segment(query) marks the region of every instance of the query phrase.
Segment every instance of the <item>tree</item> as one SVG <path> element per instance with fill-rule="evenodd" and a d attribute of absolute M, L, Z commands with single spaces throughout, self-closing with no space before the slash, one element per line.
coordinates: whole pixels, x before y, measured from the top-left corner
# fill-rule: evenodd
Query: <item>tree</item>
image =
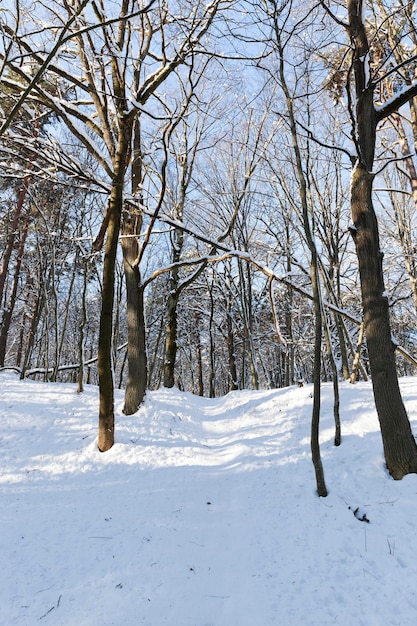
<path fill-rule="evenodd" d="M 279 86 L 283 96 L 283 118 L 289 131 L 291 150 L 291 160 L 293 164 L 293 178 L 297 193 L 295 204 L 299 204 L 303 230 L 309 253 L 309 270 L 314 311 L 314 336 L 313 405 L 311 423 L 311 449 L 318 495 L 323 497 L 327 496 L 327 492 L 320 452 L 319 437 L 320 408 L 321 400 L 321 359 L 323 320 L 322 300 L 319 269 L 319 257 L 314 235 L 314 226 L 312 222 L 312 216 L 308 174 L 309 160 L 308 149 L 303 151 L 300 138 L 294 99 L 295 87 L 291 91 L 287 73 L 288 49 L 293 38 L 297 36 L 301 29 L 306 28 L 310 17 L 310 13 L 293 23 L 291 14 L 292 2 L 279 3 L 275 0 L 269 0 L 265 6 L 270 23 L 277 54 L 276 65 L 276 73 L 268 68 L 268 73 L 273 76 Z M 308 85 L 309 69 L 307 65 L 305 77 Z M 298 77 L 295 77 L 294 84 L 298 87 Z M 307 152 L 307 157 L 303 160 L 303 152 Z"/>
<path fill-rule="evenodd" d="M 206 63 L 196 65 L 195 59 L 190 59 L 188 75 L 181 86 L 181 113 L 178 117 L 178 123 L 170 134 L 169 150 L 173 156 L 173 180 L 169 181 L 166 200 L 167 210 L 177 222 L 183 223 L 185 206 L 194 204 L 187 198 L 192 192 L 193 175 L 198 155 L 204 148 L 208 128 L 216 122 L 215 106 L 216 102 L 214 97 L 209 95 L 209 85 L 205 82 L 200 85 L 205 74 Z M 169 286 L 166 304 L 165 343 L 163 370 L 163 383 L 165 387 L 173 387 L 177 352 L 178 316 L 178 305 L 181 295 L 197 278 L 206 266 L 205 262 L 198 264 L 191 274 L 181 275 L 179 264 L 184 253 L 185 239 L 181 226 L 170 228 L 171 270 L 169 274 Z"/>
<path fill-rule="evenodd" d="M 146 106 L 162 85 L 174 79 L 177 71 L 196 50 L 204 50 L 203 40 L 221 9 L 229 7 L 230 2 L 217 0 L 207 5 L 200 2 L 184 6 L 181 13 L 170 13 L 167 4 L 151 0 L 146 6 L 133 0 L 120 0 L 119 5 L 106 6 L 103 2 L 94 3 L 87 11 L 85 1 L 65 3 L 66 17 L 59 2 L 52 4 L 50 18 L 61 34 L 53 44 L 55 28 L 43 32 L 49 36 L 50 52 L 41 52 L 25 35 L 6 28 L 6 33 L 16 41 L 17 61 L 4 57 L 5 64 L 16 72 L 26 88 L 22 89 L 15 83 L 8 84 L 17 93 L 17 101 L 12 113 L 27 99 L 39 101 L 51 108 L 93 157 L 103 176 L 102 187 L 108 189 L 108 202 L 103 224 L 96 242 L 97 250 L 105 239 L 98 355 L 99 392 L 99 425 L 98 446 L 101 451 L 107 451 L 114 444 L 114 387 L 112 363 L 112 340 L 114 297 L 114 276 L 122 214 L 126 192 L 125 188 L 134 149 L 135 125 L 137 117 L 147 115 Z M 61 97 L 40 85 L 40 77 L 47 72 L 71 87 L 71 96 Z M 151 119 L 165 114 L 159 106 L 165 95 L 161 94 L 154 99 L 150 114 Z M 128 260 L 127 269 L 133 269 L 132 282 L 128 280 L 129 290 L 138 291 L 137 267 Z M 26 70 L 29 60 L 36 71 L 33 77 Z M 2 127 L 2 132 L 6 131 L 11 119 L 9 115 Z M 131 376 L 129 381 L 144 388 L 144 382 L 135 380 Z M 26 66 L 19 63 L 20 52 L 25 55 Z M 132 349 L 137 355 L 142 348 L 139 344 Z M 137 332 L 134 339 L 142 341 L 142 333 Z M 131 322 L 137 324 L 136 314 Z"/>
<path fill-rule="evenodd" d="M 353 226 L 350 230 L 355 243 L 360 276 L 365 332 L 371 371 L 375 402 L 381 429 L 385 458 L 388 470 L 394 479 L 401 479 L 405 474 L 417 472 L 417 448 L 400 393 L 394 356 L 395 346 L 392 339 L 389 315 L 389 305 L 384 283 L 383 256 L 380 243 L 377 217 L 374 209 L 372 197 L 373 182 L 375 177 L 374 166 L 377 125 L 417 94 L 417 82 L 398 92 L 392 99 L 377 107 L 375 103 L 375 85 L 371 71 L 371 49 L 368 39 L 364 14 L 365 0 L 347 0 L 347 21 L 343 22 L 332 14 L 327 4 L 321 4 L 347 32 L 352 50 L 354 95 L 348 92 L 350 112 L 354 123 L 353 136 L 357 153 L 351 175 L 351 209 Z"/>

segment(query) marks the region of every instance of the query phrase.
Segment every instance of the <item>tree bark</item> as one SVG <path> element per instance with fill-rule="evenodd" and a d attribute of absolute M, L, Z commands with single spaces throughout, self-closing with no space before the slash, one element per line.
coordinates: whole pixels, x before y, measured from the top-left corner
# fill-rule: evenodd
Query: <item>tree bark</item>
<path fill-rule="evenodd" d="M 375 403 L 379 419 L 387 468 L 394 479 L 401 479 L 405 474 L 417 472 L 417 449 L 399 389 L 395 360 L 395 345 L 392 340 L 390 324 L 388 299 L 385 289 L 382 262 L 383 256 L 380 248 L 378 226 L 371 195 L 373 177 L 362 163 L 358 162 L 352 174 L 351 189 L 351 197 L 352 217 L 355 228 L 352 233 L 355 243 L 358 260 L 361 286 L 365 333 L 370 365 Z"/>
<path fill-rule="evenodd" d="M 232 302 L 230 296 L 227 301 L 226 319 L 227 329 L 227 343 L 228 359 L 230 379 L 229 387 L 229 391 L 234 391 L 239 389 L 236 362 L 236 350 L 234 336 L 234 330 L 232 314 Z"/>
<path fill-rule="evenodd" d="M 195 313 L 195 337 L 197 357 L 197 373 L 198 387 L 197 392 L 199 396 L 204 397 L 204 387 L 203 370 L 202 347 L 201 342 L 200 323 L 201 321 L 199 313 Z"/>
<path fill-rule="evenodd" d="M 380 425 L 387 468 L 394 479 L 401 479 L 405 474 L 417 472 L 417 448 L 400 393 L 394 355 L 395 349 L 391 334 L 388 301 L 384 285 L 384 278 L 377 220 L 372 201 L 373 176 L 372 171 L 374 158 L 377 120 L 373 100 L 373 85 L 370 75 L 370 52 L 365 27 L 362 18 L 362 0 L 348 0 L 349 32 L 354 49 L 354 70 L 356 94 L 356 136 L 358 157 L 351 176 L 351 206 L 353 225 L 351 231 L 355 244 L 359 268 L 365 329 L 375 402 Z"/>
<path fill-rule="evenodd" d="M 321 400 L 321 356 L 322 334 L 322 314 L 318 270 L 317 253 L 315 248 L 314 241 L 310 236 L 309 227 L 306 228 L 311 252 L 310 271 L 314 309 L 315 329 L 314 354 L 313 379 L 313 405 L 311 423 L 311 449 L 313 466 L 315 471 L 317 492 L 320 497 L 327 497 L 328 494 L 325 482 L 323 466 L 321 459 L 319 439 L 320 414 Z"/>
<path fill-rule="evenodd" d="M 165 387 L 172 388 L 175 383 L 174 376 L 177 351 L 177 331 L 178 325 L 177 310 L 180 294 L 182 290 L 180 285 L 178 268 L 174 267 L 170 273 L 169 284 L 169 292 L 166 305 L 166 324 L 165 347 L 163 369 L 163 383 Z M 174 265 L 180 261 L 184 240 L 183 232 L 179 229 L 175 229 L 171 234 L 172 253 L 171 260 Z M 182 203 L 177 209 L 178 219 L 182 220 Z"/>
<path fill-rule="evenodd" d="M 333 410 L 334 414 L 335 432 L 334 442 L 335 446 L 339 446 L 341 442 L 341 432 L 340 409 L 340 399 L 338 375 L 337 367 L 332 347 L 331 335 L 326 316 L 322 311 L 322 323 L 324 331 L 324 335 L 328 357 L 332 373 L 333 393 L 334 401 Z"/>
<path fill-rule="evenodd" d="M 108 218 L 107 234 L 104 258 L 102 288 L 102 297 L 100 319 L 100 327 L 97 364 L 99 381 L 99 412 L 98 445 L 99 450 L 103 452 L 108 450 L 114 445 L 114 387 L 112 349 L 115 270 L 123 202 L 124 179 L 129 157 L 131 134 L 131 126 L 126 119 L 121 119 L 120 123 L 117 149 L 114 161 L 114 174 L 107 212 Z"/>
<path fill-rule="evenodd" d="M 284 386 L 290 386 L 294 384 L 294 346 L 292 322 L 293 316 L 293 289 L 288 284 L 286 290 L 285 313 L 285 321 L 287 340 L 287 350 L 285 356 L 285 382 Z M 286 236 L 286 270 L 289 276 L 292 269 L 292 264 L 290 248 L 290 241 L 289 222 L 286 218 L 285 230 Z"/>
<path fill-rule="evenodd" d="M 77 392 L 81 394 L 84 390 L 84 357 L 85 329 L 87 322 L 87 309 L 86 300 L 87 286 L 88 264 L 87 259 L 83 259 L 83 285 L 81 299 L 81 318 L 78 327 L 79 331 L 78 342 L 78 348 L 79 366 L 77 370 Z"/>
<path fill-rule="evenodd" d="M 28 332 L 23 363 L 21 371 L 20 378 L 23 379 L 31 361 L 34 344 L 38 326 L 45 303 L 42 291 L 40 289 L 37 293 L 33 312 L 30 318 L 29 330 Z"/>
<path fill-rule="evenodd" d="M 26 239 L 27 237 L 29 225 L 29 217 L 27 217 L 25 222 L 20 240 L 15 266 L 13 281 L 7 307 L 3 312 L 2 323 L 1 321 L 0 344 L 0 365 L 3 366 L 6 356 L 7 340 L 13 313 L 15 306 L 20 272 Z"/>
<path fill-rule="evenodd" d="M 115 264 L 117 249 L 122 201 L 122 187 L 114 184 L 109 202 L 109 219 L 104 260 L 102 286 L 102 295 L 97 365 L 99 381 L 99 412 L 98 445 L 99 450 L 103 452 L 108 450 L 114 445 L 114 383 L 113 376 L 112 343 L 115 271 Z"/>
<path fill-rule="evenodd" d="M 7 238 L 7 242 L 3 253 L 0 271 L 0 307 L 3 300 L 4 291 L 6 278 L 11 257 L 15 243 L 15 241 L 18 230 L 19 221 L 21 217 L 25 199 L 27 194 L 30 181 L 30 176 L 26 175 L 22 182 L 22 185 L 18 193 L 17 203 L 13 214 L 13 218 L 10 227 L 10 232 Z"/>
<path fill-rule="evenodd" d="M 167 320 L 165 328 L 165 346 L 163 371 L 163 383 L 166 388 L 171 388 L 175 385 L 174 377 L 177 348 L 177 308 L 179 297 L 179 292 L 175 291 L 170 293 L 167 300 L 166 309 Z"/>
<path fill-rule="evenodd" d="M 359 329 L 358 339 L 352 367 L 352 372 L 350 378 L 350 383 L 353 384 L 357 381 L 358 375 L 358 371 L 360 368 L 360 358 L 361 352 L 364 336 L 364 323 L 362 322 Z M 366 372 L 362 371 L 366 374 Z M 367 380 L 367 378 L 364 379 Z"/>
<path fill-rule="evenodd" d="M 127 297 L 127 316 L 128 338 L 127 349 L 128 375 L 125 392 L 125 399 L 123 411 L 126 415 L 135 414 L 143 400 L 147 384 L 147 365 L 144 312 L 144 290 L 141 284 L 139 266 L 135 262 L 138 256 L 138 244 L 136 236 L 140 228 L 137 222 L 139 218 L 135 217 L 124 222 L 123 227 L 122 247 Z"/>

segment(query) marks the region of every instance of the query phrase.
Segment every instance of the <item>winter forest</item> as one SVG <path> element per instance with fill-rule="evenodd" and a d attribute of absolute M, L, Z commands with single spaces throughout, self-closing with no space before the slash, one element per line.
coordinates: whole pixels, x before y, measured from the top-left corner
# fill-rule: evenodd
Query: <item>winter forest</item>
<path fill-rule="evenodd" d="M 124 389 L 124 414 L 136 414 L 147 391 L 166 386 L 215 399 L 233 390 L 266 390 L 313 383 L 311 447 L 319 495 L 326 495 L 319 450 L 320 388 L 325 381 L 333 385 L 335 444 L 340 441 L 339 382 L 371 379 L 387 467 L 394 479 L 417 471 L 417 450 L 398 385 L 398 377 L 417 374 L 417 174 L 417 26 L 414 0 L 324 0 L 308 2 L 285 0 L 214 0 L 210 1 L 166 0 L 4 0 L 0 9 L 0 312 L 0 366 L 13 369 L 24 379 L 73 383 L 81 394 L 86 384 L 98 385 L 98 448 L 105 452 L 114 444 L 114 395 Z"/>

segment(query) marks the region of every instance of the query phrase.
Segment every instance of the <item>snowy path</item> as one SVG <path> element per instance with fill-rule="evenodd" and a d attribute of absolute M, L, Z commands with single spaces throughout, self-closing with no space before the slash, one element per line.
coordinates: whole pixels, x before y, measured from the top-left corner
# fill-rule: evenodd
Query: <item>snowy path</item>
<path fill-rule="evenodd" d="M 310 387 L 264 392 L 236 392 L 215 401 L 167 389 L 151 393 L 137 416 L 122 416 L 122 394 L 117 396 L 117 443 L 111 451 L 101 455 L 95 447 L 97 390 L 91 387 L 80 397 L 73 386 L 18 381 L 12 373 L 0 373 L 0 407 L 2 430 L 0 434 L 1 546 L 0 622 L 5 625 L 110 626 L 270 626 L 352 626 L 412 626 L 417 623 L 416 564 L 417 475 L 395 484 L 384 471 L 380 437 L 369 384 L 342 387 L 343 446 L 333 447 L 331 387 L 323 386 L 322 451 L 329 496 L 325 500 L 317 498 L 309 452 Z M 417 379 L 402 380 L 405 399 L 416 431 Z M 358 507 L 371 523 L 360 522 L 352 513 Z"/>

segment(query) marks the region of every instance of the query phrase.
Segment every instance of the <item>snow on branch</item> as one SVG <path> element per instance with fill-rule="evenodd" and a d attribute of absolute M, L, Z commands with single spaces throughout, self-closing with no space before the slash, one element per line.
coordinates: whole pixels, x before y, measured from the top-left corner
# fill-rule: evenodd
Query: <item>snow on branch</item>
<path fill-rule="evenodd" d="M 203 235 L 185 224 L 166 215 L 159 214 L 156 219 L 176 228 L 181 229 L 186 233 L 194 237 L 198 240 L 210 245 L 213 252 L 209 254 L 186 260 L 175 263 L 155 271 L 143 284 L 145 287 L 159 276 L 168 272 L 175 268 L 212 263 L 220 262 L 228 258 L 238 258 L 249 263 L 262 273 L 270 280 L 271 284 L 274 280 L 289 287 L 302 296 L 313 301 L 313 295 L 286 277 L 280 276 L 271 269 L 255 259 L 246 251 L 231 249 L 220 242 Z M 349 320 L 357 326 L 361 326 L 361 320 L 344 310 L 323 299 L 323 306 L 327 309 Z M 397 343 L 393 341 L 396 351 L 404 358 L 417 367 L 417 359 L 412 356 L 409 352 Z M 142 207 L 143 212 L 152 216 L 152 212 L 147 210 L 146 207 Z"/>
<path fill-rule="evenodd" d="M 82 1 L 72 17 L 67 22 L 61 32 L 61 33 L 52 49 L 46 57 L 44 61 L 28 85 L 24 90 L 16 103 L 3 123 L 0 128 L 0 136 L 4 134 L 7 129 L 10 125 L 28 96 L 35 87 L 40 82 L 50 63 L 57 53 L 62 44 L 65 35 L 77 18 L 82 12 L 89 2 L 91 0 L 82 0 Z"/>
<path fill-rule="evenodd" d="M 410 85 L 406 85 L 383 104 L 375 106 L 376 114 L 376 121 L 379 122 L 386 118 L 393 113 L 417 95 L 417 82 L 415 82 Z"/>

